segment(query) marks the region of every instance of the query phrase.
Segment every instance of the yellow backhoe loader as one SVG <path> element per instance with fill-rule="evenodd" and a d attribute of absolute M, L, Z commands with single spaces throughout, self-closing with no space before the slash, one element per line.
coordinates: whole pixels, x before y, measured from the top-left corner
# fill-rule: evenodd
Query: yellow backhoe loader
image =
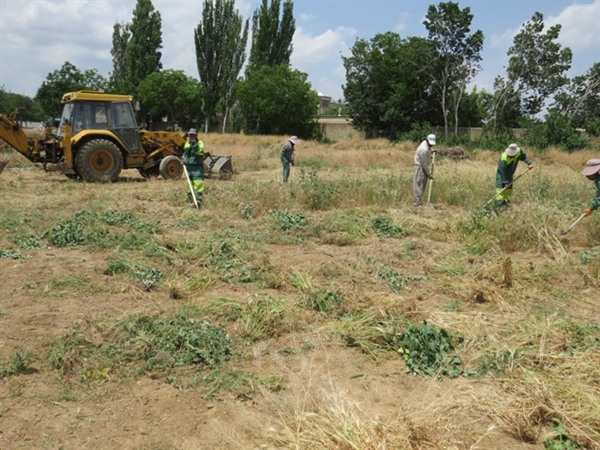
<path fill-rule="evenodd" d="M 0 138 L 32 162 L 41 164 L 45 170 L 60 171 L 68 177 L 93 182 L 115 182 L 123 169 L 137 169 L 145 177 L 155 177 L 159 175 L 166 179 L 178 179 L 183 175 L 182 155 L 186 137 L 180 132 L 144 131 L 139 129 L 132 106 L 132 96 L 102 93 L 94 91 L 79 91 L 63 94 L 63 110 L 56 134 L 48 125 L 45 129 L 42 139 L 29 138 L 20 125 L 19 110 L 7 115 L 0 113 Z M 223 163 L 218 168 L 221 178 L 231 178 L 232 168 L 230 156 L 218 156 Z M 212 159 L 205 163 L 210 175 Z M 0 165 L 0 173 L 8 161 L 5 158 Z"/>

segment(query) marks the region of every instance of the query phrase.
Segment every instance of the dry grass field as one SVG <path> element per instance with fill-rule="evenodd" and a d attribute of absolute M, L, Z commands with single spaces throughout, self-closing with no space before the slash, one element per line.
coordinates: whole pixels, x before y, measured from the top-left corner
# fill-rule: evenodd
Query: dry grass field
<path fill-rule="evenodd" d="M 584 219 L 565 237 L 556 232 L 571 225 L 593 198 L 593 185 L 579 173 L 592 152 L 528 151 L 536 167 L 516 182 L 511 209 L 498 215 L 481 209 L 493 195 L 497 153 L 479 151 L 459 161 L 438 157 L 430 207 L 412 207 L 413 144 L 383 141 L 300 142 L 289 184 L 282 184 L 278 150 L 287 137 L 202 136 L 207 152 L 232 156 L 235 175 L 231 181 L 206 180 L 206 202 L 199 213 L 186 200 L 184 180 L 143 179 L 136 171 L 125 171 L 117 184 L 86 184 L 35 167 L 18 154 L 1 151 L 11 159 L 0 180 L 0 449 L 302 449 L 457 449 L 600 449 L 600 212 Z"/>

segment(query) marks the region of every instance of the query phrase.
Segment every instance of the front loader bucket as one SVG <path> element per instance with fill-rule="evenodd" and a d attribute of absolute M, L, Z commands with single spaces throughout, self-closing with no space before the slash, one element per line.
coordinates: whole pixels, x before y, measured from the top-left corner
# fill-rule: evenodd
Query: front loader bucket
<path fill-rule="evenodd" d="M 216 176 L 223 180 L 231 180 L 233 173 L 233 169 L 232 165 L 231 156 L 213 155 L 206 153 L 203 161 L 205 172 L 205 177 L 210 178 Z"/>
<path fill-rule="evenodd" d="M 0 160 L 0 175 L 8 163 L 10 159 L 11 158 L 4 158 L 6 159 Z"/>

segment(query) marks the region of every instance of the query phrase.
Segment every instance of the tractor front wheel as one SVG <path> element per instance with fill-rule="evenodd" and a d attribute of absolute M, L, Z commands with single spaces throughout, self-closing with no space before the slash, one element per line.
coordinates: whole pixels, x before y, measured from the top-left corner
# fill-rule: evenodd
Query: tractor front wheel
<path fill-rule="evenodd" d="M 75 165 L 76 171 L 85 181 L 92 182 L 116 182 L 123 168 L 123 155 L 115 143 L 105 139 L 94 139 L 84 144 L 77 153 L 75 159 Z"/>
<path fill-rule="evenodd" d="M 173 155 L 169 155 L 162 159 L 159 166 L 159 171 L 161 176 L 165 179 L 178 179 L 182 177 L 183 171 L 183 164 L 180 158 Z"/>

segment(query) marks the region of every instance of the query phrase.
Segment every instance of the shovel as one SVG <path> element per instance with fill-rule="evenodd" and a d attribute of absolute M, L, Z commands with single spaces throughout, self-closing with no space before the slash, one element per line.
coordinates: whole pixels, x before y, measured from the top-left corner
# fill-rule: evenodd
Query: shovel
<path fill-rule="evenodd" d="M 188 185 L 190 189 L 190 192 L 192 196 L 196 209 L 200 209 L 197 201 L 193 187 L 188 173 L 187 169 L 185 165 L 183 165 L 183 168 L 184 172 Z"/>
<path fill-rule="evenodd" d="M 484 209 L 492 202 L 496 199 L 496 197 L 512 186 L 516 180 L 517 180 L 525 174 L 529 172 L 532 169 L 527 169 L 515 177 L 512 182 L 505 187 L 500 191 L 495 194 L 492 198 L 483 205 L 483 209 Z"/>
<path fill-rule="evenodd" d="M 431 180 L 429 182 L 429 188 L 427 202 L 426 206 L 429 207 L 431 198 L 433 181 L 434 168 L 436 151 L 432 151 L 432 159 L 430 175 Z"/>
<path fill-rule="evenodd" d="M 587 216 L 587 215 L 588 214 L 584 213 L 578 217 L 567 229 L 558 231 L 558 234 L 565 235 L 569 233 L 583 218 Z"/>

